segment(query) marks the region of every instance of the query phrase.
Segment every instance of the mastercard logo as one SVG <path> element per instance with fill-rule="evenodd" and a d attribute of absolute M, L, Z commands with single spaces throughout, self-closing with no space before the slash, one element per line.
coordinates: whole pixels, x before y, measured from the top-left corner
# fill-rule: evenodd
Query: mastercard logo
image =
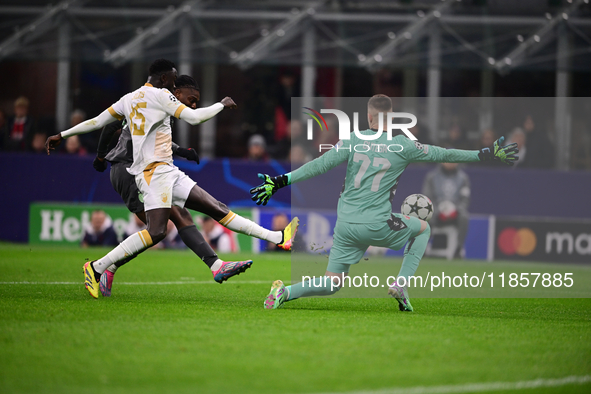
<path fill-rule="evenodd" d="M 517 229 L 510 227 L 501 231 L 498 237 L 497 243 L 500 250 L 506 255 L 512 255 L 517 254 L 521 256 L 526 256 L 532 253 L 535 248 L 537 243 L 537 239 L 533 231 L 528 228 L 523 228 Z"/>

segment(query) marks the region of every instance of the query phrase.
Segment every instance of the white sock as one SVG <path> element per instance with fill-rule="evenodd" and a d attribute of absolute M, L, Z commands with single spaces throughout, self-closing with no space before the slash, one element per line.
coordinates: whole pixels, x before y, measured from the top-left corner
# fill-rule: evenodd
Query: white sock
<path fill-rule="evenodd" d="M 223 219 L 219 221 L 220 224 L 233 231 L 278 244 L 283 240 L 283 236 L 281 231 L 271 231 L 262 227 L 250 220 L 240 216 L 231 211 Z"/>
<path fill-rule="evenodd" d="M 224 262 L 220 259 L 217 259 L 215 263 L 211 266 L 211 271 L 214 272 L 220 269 L 223 263 Z"/>
<path fill-rule="evenodd" d="M 119 261 L 121 261 L 127 257 L 132 255 L 141 253 L 148 248 L 153 245 L 152 239 L 147 230 L 141 230 L 143 231 L 133 234 L 124 240 L 115 248 L 104 257 L 94 262 L 93 266 L 96 271 L 101 274 L 110 266 Z"/>
<path fill-rule="evenodd" d="M 113 273 L 114 274 L 115 274 L 118 268 L 116 264 L 113 264 L 107 268 L 107 270 Z"/>

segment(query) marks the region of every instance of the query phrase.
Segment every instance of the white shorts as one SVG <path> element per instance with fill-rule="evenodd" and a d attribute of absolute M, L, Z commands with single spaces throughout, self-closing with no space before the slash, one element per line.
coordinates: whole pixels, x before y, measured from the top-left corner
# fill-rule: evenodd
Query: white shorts
<path fill-rule="evenodd" d="M 136 183 L 143 196 L 145 211 L 161 208 L 170 208 L 174 205 L 183 208 L 191 190 L 197 183 L 191 179 L 183 172 L 176 167 L 163 163 L 158 165 L 150 164 L 143 173 L 135 176 Z"/>

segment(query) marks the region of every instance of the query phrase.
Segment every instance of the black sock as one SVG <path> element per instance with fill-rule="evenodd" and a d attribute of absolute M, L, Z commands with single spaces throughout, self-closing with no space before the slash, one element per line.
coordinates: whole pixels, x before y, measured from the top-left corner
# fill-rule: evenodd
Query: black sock
<path fill-rule="evenodd" d="M 96 281 L 99 282 L 100 282 L 100 278 L 102 274 L 98 273 L 94 267 L 93 262 L 90 263 L 92 264 L 90 264 L 93 271 L 94 276 Z"/>
<path fill-rule="evenodd" d="M 137 257 L 137 254 L 128 257 L 121 261 L 120 261 L 113 264 L 118 268 L 124 265 L 136 257 Z"/>
<path fill-rule="evenodd" d="M 178 231 L 181 238 L 186 245 L 199 257 L 204 261 L 207 266 L 211 268 L 212 265 L 217 261 L 218 257 L 217 255 L 211 247 L 205 240 L 201 234 L 197 229 L 195 225 L 191 225 L 183 228 Z"/>

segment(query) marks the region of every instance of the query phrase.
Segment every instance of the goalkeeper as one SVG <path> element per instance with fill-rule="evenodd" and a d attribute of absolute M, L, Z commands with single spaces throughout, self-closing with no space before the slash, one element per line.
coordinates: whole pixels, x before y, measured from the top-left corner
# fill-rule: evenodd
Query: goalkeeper
<path fill-rule="evenodd" d="M 410 276 L 414 275 L 427 246 L 430 235 L 430 228 L 428 223 L 415 217 L 411 217 L 392 212 L 392 201 L 401 175 L 407 166 L 412 162 L 462 163 L 484 161 L 498 161 L 511 166 L 518 160 L 516 143 L 501 147 L 504 137 L 494 142 L 493 146 L 478 150 L 456 150 L 427 145 L 411 140 L 401 132 L 388 141 L 386 133 L 371 141 L 362 140 L 352 133 L 349 140 L 341 140 L 337 145 L 320 157 L 289 173 L 274 177 L 258 174 L 265 183 L 250 190 L 254 202 L 265 205 L 269 199 L 279 188 L 323 174 L 343 162 L 347 161 L 345 184 L 338 203 L 338 217 L 334 230 L 334 239 L 325 276 L 286 287 L 281 280 L 276 280 L 264 302 L 265 309 L 276 309 L 286 302 L 302 297 L 331 295 L 338 291 L 349 271 L 351 265 L 359 262 L 370 245 L 399 250 L 407 243 L 400 271 L 397 278 L 404 277 L 407 283 Z M 378 127 L 386 124 L 385 114 L 392 111 L 392 102 L 386 95 L 377 94 L 368 101 L 368 113 L 369 129 L 360 133 L 369 137 L 379 131 Z M 407 286 L 401 286 L 395 281 L 389 285 L 388 293 L 398 301 L 400 311 L 413 311 L 408 294 Z M 403 149 L 399 152 L 388 151 L 387 146 L 397 143 L 396 150 Z M 356 152 L 354 146 L 365 145 L 362 152 Z"/>

